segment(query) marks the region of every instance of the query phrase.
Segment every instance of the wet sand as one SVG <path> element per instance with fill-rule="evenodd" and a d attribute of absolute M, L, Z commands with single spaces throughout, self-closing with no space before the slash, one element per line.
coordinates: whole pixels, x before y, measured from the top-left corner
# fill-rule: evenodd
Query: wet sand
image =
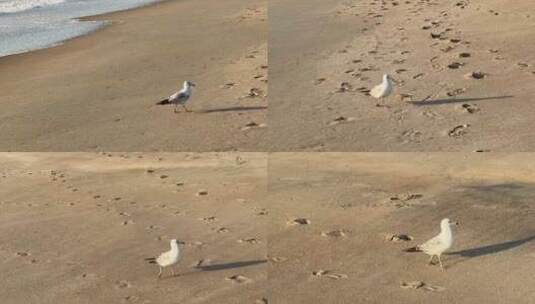
<path fill-rule="evenodd" d="M 535 7 L 533 3 L 496 0 L 482 2 L 470 1 L 447 2 L 441 1 L 294 1 L 274 1 L 270 3 L 270 31 L 273 37 L 269 47 L 269 58 L 272 77 L 270 84 L 270 120 L 274 128 L 271 132 L 276 135 L 284 131 L 285 136 L 274 136 L 270 144 L 276 151 L 478 151 L 531 151 L 534 147 L 533 125 L 535 109 L 532 101 L 535 91 L 531 83 L 535 78 L 535 58 L 531 50 L 535 47 L 532 37 L 535 20 L 531 13 Z M 400 82 L 392 95 L 383 102 L 371 98 L 366 92 L 380 82 L 383 73 L 389 73 Z M 484 78 L 476 79 L 470 76 L 475 72 Z"/>
<path fill-rule="evenodd" d="M 266 187 L 266 156 L 260 153 L 222 154 L 80 153 L 25 154 L 17 153 L 2 153 L 0 157 L 0 262 L 0 291 L 3 303 L 251 303 L 266 297 L 266 241 L 265 229 L 268 219 L 264 203 Z M 163 279 L 157 280 L 158 267 L 143 260 L 168 250 L 172 237 L 184 241 L 183 259 L 175 268 L 178 276 L 172 277 L 169 269 L 165 269 Z"/>
<path fill-rule="evenodd" d="M 185 0 L 181 1 L 168 1 L 142 8 L 95 17 L 87 19 L 110 20 L 113 24 L 95 33 L 69 41 L 60 47 L 0 58 L 0 149 L 4 151 L 219 151 L 237 150 L 258 151 L 265 150 L 267 99 L 267 1 L 201 1 Z M 189 107 L 196 112 L 175 114 L 172 107 L 158 106 L 153 104 L 179 89 L 184 79 L 198 83 Z"/>
<path fill-rule="evenodd" d="M 268 274 L 270 301 L 283 303 L 532 303 L 535 297 L 532 287 L 535 283 L 534 272 L 535 226 L 533 222 L 535 186 L 535 178 L 532 154 L 509 154 L 475 155 L 408 153 L 283 153 L 272 155 L 269 160 L 270 206 L 271 222 L 268 252 L 270 262 Z M 407 253 L 402 250 L 415 246 L 438 234 L 440 221 L 444 216 L 461 223 L 454 228 L 454 243 L 448 254 L 443 255 L 444 272 L 437 266 L 427 266 L 429 257 L 422 253 Z M 394 234 L 405 234 L 413 239 L 409 241 L 396 241 L 391 239 Z M 424 286 L 414 289 L 401 287 L 416 281 L 422 282 Z"/>

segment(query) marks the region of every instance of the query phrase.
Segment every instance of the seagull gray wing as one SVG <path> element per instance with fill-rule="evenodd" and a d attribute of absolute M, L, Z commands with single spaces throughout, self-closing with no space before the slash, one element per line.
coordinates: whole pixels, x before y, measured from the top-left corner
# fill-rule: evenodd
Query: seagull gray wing
<path fill-rule="evenodd" d="M 170 96 L 169 99 L 172 102 L 182 102 L 188 99 L 189 95 L 187 93 L 179 91 Z"/>
<path fill-rule="evenodd" d="M 432 250 L 443 245 L 442 238 L 441 240 L 440 235 L 437 235 L 424 243 L 418 246 L 421 250 L 426 251 Z"/>

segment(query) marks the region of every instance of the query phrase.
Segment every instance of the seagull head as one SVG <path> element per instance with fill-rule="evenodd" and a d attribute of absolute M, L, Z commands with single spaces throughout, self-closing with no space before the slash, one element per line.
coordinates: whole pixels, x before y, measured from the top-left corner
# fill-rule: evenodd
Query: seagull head
<path fill-rule="evenodd" d="M 196 84 L 190 81 L 184 81 L 184 87 L 195 87 L 196 85 Z"/>
<path fill-rule="evenodd" d="M 176 239 L 172 239 L 171 241 L 171 245 L 183 245 L 186 243 L 184 242 Z"/>
<path fill-rule="evenodd" d="M 441 220 L 441 227 L 447 227 L 457 225 L 459 225 L 459 223 L 454 221 L 452 221 L 448 218 L 445 218 Z"/>
<path fill-rule="evenodd" d="M 398 81 L 392 77 L 392 76 L 388 74 L 384 74 L 383 77 L 383 82 L 387 82 L 390 81 L 396 83 L 398 83 Z"/>

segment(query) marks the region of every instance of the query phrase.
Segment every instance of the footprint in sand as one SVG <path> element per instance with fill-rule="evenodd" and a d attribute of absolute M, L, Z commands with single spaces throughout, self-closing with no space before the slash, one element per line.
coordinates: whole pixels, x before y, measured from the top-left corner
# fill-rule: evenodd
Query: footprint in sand
<path fill-rule="evenodd" d="M 248 238 L 244 239 L 240 239 L 236 241 L 239 243 L 243 243 L 254 244 L 260 243 L 260 241 L 258 239 L 254 238 Z"/>
<path fill-rule="evenodd" d="M 404 131 L 401 134 L 401 138 L 403 143 L 416 142 L 421 142 L 422 132 L 419 131 L 414 129 L 409 129 Z"/>
<path fill-rule="evenodd" d="M 346 279 L 349 277 L 345 274 L 340 273 L 336 273 L 328 270 L 319 270 L 317 271 L 313 271 L 312 274 L 313 276 L 318 277 L 325 277 L 331 279 L 337 280 L 342 279 Z"/>
<path fill-rule="evenodd" d="M 414 96 L 411 94 L 405 93 L 401 93 L 398 95 L 398 99 L 402 101 L 403 102 L 410 102 L 412 101 Z"/>
<path fill-rule="evenodd" d="M 326 78 L 319 78 L 314 81 L 314 85 L 319 85 L 325 82 L 326 80 Z"/>
<path fill-rule="evenodd" d="M 337 93 L 341 93 L 348 92 L 352 90 L 352 85 L 350 83 L 346 82 L 342 82 L 339 87 L 335 92 Z"/>
<path fill-rule="evenodd" d="M 134 303 L 138 302 L 140 298 L 139 297 L 134 295 L 129 295 L 131 296 L 127 296 L 122 299 L 123 304 L 124 303 L 128 303 L 130 302 Z"/>
<path fill-rule="evenodd" d="M 446 53 L 449 52 L 455 48 L 452 46 L 447 46 L 444 48 L 439 49 L 441 50 L 441 51 Z"/>
<path fill-rule="evenodd" d="M 389 234 L 385 236 L 386 240 L 394 242 L 403 242 L 412 241 L 413 239 L 413 237 L 409 235 L 405 234 Z"/>
<path fill-rule="evenodd" d="M 446 93 L 447 95 L 448 96 L 453 97 L 461 94 L 466 92 L 466 88 L 458 88 L 453 90 L 452 90 Z"/>
<path fill-rule="evenodd" d="M 123 226 L 134 224 L 134 221 L 132 220 L 124 220 L 126 221 L 123 221 L 122 220 L 121 225 L 125 225 Z"/>
<path fill-rule="evenodd" d="M 466 103 L 464 103 L 460 105 L 455 106 L 458 108 L 458 109 L 467 113 L 472 114 L 478 112 L 480 109 L 474 104 Z"/>
<path fill-rule="evenodd" d="M 246 124 L 245 125 L 245 126 L 241 128 L 242 131 L 246 131 L 252 129 L 263 128 L 267 127 L 267 123 L 266 125 L 265 123 L 259 124 L 253 121 L 251 121 Z"/>
<path fill-rule="evenodd" d="M 263 209 L 265 210 L 262 210 L 255 214 L 258 216 L 262 216 L 267 215 L 269 214 L 267 210 Z"/>
<path fill-rule="evenodd" d="M 263 299 L 259 299 L 255 300 L 255 304 L 268 304 L 268 302 L 267 298 L 261 298 Z"/>
<path fill-rule="evenodd" d="M 225 227 L 220 227 L 222 228 L 217 229 L 217 233 L 225 233 L 229 232 L 229 229 Z"/>
<path fill-rule="evenodd" d="M 332 230 L 334 231 L 322 232 L 321 231 L 321 236 L 331 238 L 342 238 L 346 237 L 346 231 L 342 230 Z"/>
<path fill-rule="evenodd" d="M 202 259 L 198 261 L 192 266 L 195 268 L 202 268 L 202 267 L 211 265 L 214 262 L 210 259 Z"/>
<path fill-rule="evenodd" d="M 225 278 L 225 280 L 230 281 L 233 283 L 241 284 L 245 283 L 249 283 L 253 281 L 252 280 L 242 275 L 235 275 Z"/>
<path fill-rule="evenodd" d="M 294 226 L 297 225 L 307 225 L 311 224 L 311 221 L 305 218 L 297 218 L 288 222 L 288 225 Z"/>
<path fill-rule="evenodd" d="M 121 281 L 116 281 L 115 284 L 115 288 L 120 289 L 129 288 L 131 287 L 131 283 L 129 281 L 125 280 L 119 280 Z"/>
<path fill-rule="evenodd" d="M 407 193 L 409 194 L 405 194 L 397 195 L 393 196 L 388 199 L 387 204 L 394 204 L 394 206 L 398 208 L 409 207 L 415 204 L 419 204 L 419 199 L 423 198 L 423 194 L 417 194 Z"/>
<path fill-rule="evenodd" d="M 449 64 L 446 66 L 450 69 L 458 69 L 466 64 L 462 63 L 456 62 L 453 62 Z"/>
<path fill-rule="evenodd" d="M 415 75 L 411 78 L 415 79 L 418 79 L 424 76 L 426 74 L 422 73 L 419 73 Z"/>
<path fill-rule="evenodd" d="M 230 83 L 226 83 L 219 87 L 225 89 L 229 89 L 233 88 L 236 84 L 237 83 L 229 82 Z"/>
<path fill-rule="evenodd" d="M 412 281 L 408 282 L 402 282 L 400 283 L 400 287 L 404 289 L 420 289 L 425 291 L 438 292 L 444 291 L 446 289 L 443 287 L 430 285 L 425 283 L 421 281 Z"/>
<path fill-rule="evenodd" d="M 342 123 L 346 123 L 351 122 L 356 120 L 356 118 L 352 117 L 350 117 L 338 116 L 330 122 L 329 123 L 328 125 L 330 126 L 334 126 Z"/>
<path fill-rule="evenodd" d="M 465 78 L 470 79 L 474 79 L 478 80 L 486 78 L 489 75 L 487 74 L 479 71 L 475 71 L 464 75 Z"/>
<path fill-rule="evenodd" d="M 289 259 L 285 257 L 272 257 L 271 260 L 276 263 L 280 263 L 285 262 Z"/>
<path fill-rule="evenodd" d="M 203 189 L 201 190 L 200 190 L 195 194 L 198 196 L 204 196 L 208 195 L 208 191 Z"/>
<path fill-rule="evenodd" d="M 468 124 L 462 124 L 464 125 L 459 125 L 448 131 L 448 136 L 453 137 L 460 137 L 466 134 L 467 132 L 467 128 L 471 126 Z"/>
<path fill-rule="evenodd" d="M 201 218 L 199 219 L 205 222 L 210 223 L 216 221 L 217 221 L 217 217 L 213 216 L 209 216 L 211 217 L 207 217 Z"/>
<path fill-rule="evenodd" d="M 471 57 L 471 54 L 467 52 L 461 52 L 463 53 L 459 53 L 458 56 L 460 58 L 467 58 Z"/>

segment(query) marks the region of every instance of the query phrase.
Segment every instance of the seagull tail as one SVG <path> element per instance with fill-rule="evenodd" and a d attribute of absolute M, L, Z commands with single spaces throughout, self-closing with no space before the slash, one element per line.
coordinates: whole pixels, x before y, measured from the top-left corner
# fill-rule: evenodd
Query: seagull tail
<path fill-rule="evenodd" d="M 167 98 L 165 99 L 160 101 L 155 104 L 159 105 L 163 105 L 171 103 L 169 102 L 169 98 Z"/>
<path fill-rule="evenodd" d="M 151 264 L 155 264 L 156 262 L 156 258 L 152 257 L 150 258 L 145 258 L 144 260 Z"/>
<path fill-rule="evenodd" d="M 409 248 L 403 250 L 403 251 L 408 252 L 421 252 L 422 250 L 417 246 Z"/>

